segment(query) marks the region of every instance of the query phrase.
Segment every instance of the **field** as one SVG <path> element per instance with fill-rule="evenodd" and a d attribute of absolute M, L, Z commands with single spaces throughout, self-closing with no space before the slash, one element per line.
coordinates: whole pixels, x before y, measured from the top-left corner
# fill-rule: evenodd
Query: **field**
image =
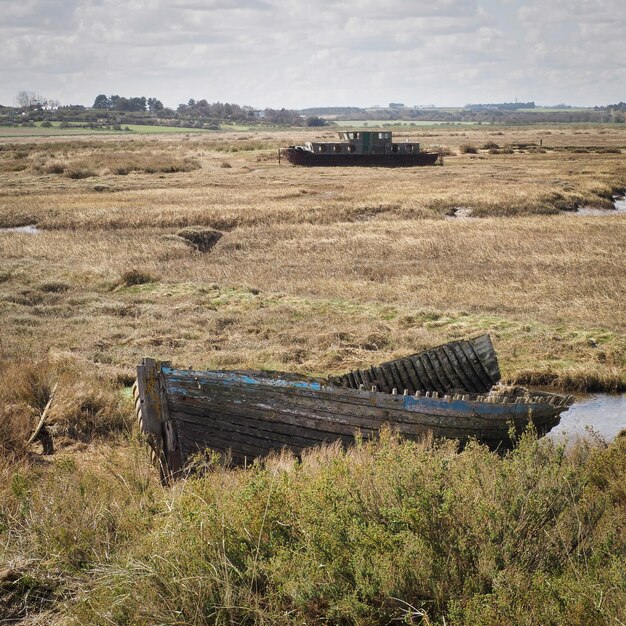
<path fill-rule="evenodd" d="M 68 126 L 62 127 L 59 122 L 51 122 L 52 127 L 42 127 L 40 122 L 33 126 L 18 127 L 4 126 L 0 126 L 0 139 L 4 138 L 7 139 L 27 137 L 85 136 L 112 135 L 126 135 L 130 133 L 145 134 L 199 133 L 205 133 L 210 131 L 199 129 L 190 128 L 181 129 L 180 127 L 170 126 L 127 124 L 122 125 L 121 129 L 117 130 L 110 128 L 105 128 L 98 130 L 91 129 L 83 126 Z"/>
<path fill-rule="evenodd" d="M 470 126 L 475 124 L 475 122 L 451 122 L 439 121 L 417 120 L 414 121 L 402 120 L 333 120 L 336 125 L 340 127 L 353 128 L 368 127 L 377 128 L 381 126 L 387 127 L 388 126 L 400 127 L 405 126 L 427 127 L 447 126 Z"/>
<path fill-rule="evenodd" d="M 613 210 L 613 196 L 626 189 L 626 129 L 611 127 L 435 127 L 394 133 L 444 150 L 444 166 L 412 169 L 301 169 L 277 160 L 278 147 L 335 134 L 311 130 L 0 139 L 0 229 L 36 224 L 36 234 L 0 230 L 0 369 L 5 383 L 0 398 L 0 564 L 0 619 L 24 619 L 24 624 L 390 623 L 457 624 L 543 623 L 616 624 L 626 621 L 624 436 L 609 446 L 587 442 L 569 451 L 529 437 L 514 454 L 502 458 L 476 446 L 461 453 L 430 441 L 416 447 L 390 439 L 352 451 L 317 450 L 299 464 L 286 457 L 242 472 L 215 465 L 205 478 L 191 479 L 173 489 L 160 487 L 136 440 L 128 391 L 137 362 L 145 355 L 199 368 L 264 368 L 325 375 L 383 361 L 449 340 L 490 332 L 505 380 L 571 390 L 626 390 L 626 215 Z M 26 450 L 25 441 L 58 381 L 49 417 L 58 453 L 44 458 Z M 213 247 L 201 248 L 208 228 L 223 234 Z M 585 216 L 576 207 L 595 207 L 605 215 Z"/>

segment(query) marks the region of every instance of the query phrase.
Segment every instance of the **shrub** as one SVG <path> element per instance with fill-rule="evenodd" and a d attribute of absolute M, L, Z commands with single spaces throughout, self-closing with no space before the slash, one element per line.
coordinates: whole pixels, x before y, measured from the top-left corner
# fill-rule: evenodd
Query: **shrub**
<path fill-rule="evenodd" d="M 120 276 L 121 284 L 125 286 L 131 286 L 145 284 L 158 281 L 157 279 L 147 271 L 133 268 L 122 272 Z"/>
<path fill-rule="evenodd" d="M 55 162 L 50 164 L 45 167 L 44 171 L 51 174 L 62 174 L 65 170 L 65 164 L 57 162 Z"/>
<path fill-rule="evenodd" d="M 568 453 L 561 447 L 526 434 L 516 451 L 501 457 L 474 443 L 458 454 L 454 444 L 402 443 L 385 434 L 379 443 L 362 444 L 344 453 L 337 445 L 306 452 L 300 462 L 285 455 L 242 471 L 227 471 L 213 458 L 207 459 L 208 476 L 189 479 L 168 497 L 168 513 L 157 518 L 149 533 L 124 558 L 116 561 L 77 607 L 77 623 L 189 623 L 193 624 L 280 623 L 386 624 L 423 617 L 416 623 L 495 624 L 609 624 L 626 618 L 626 571 L 619 565 L 626 543 L 622 530 L 625 518 L 626 439 L 598 449 L 584 443 Z"/>
<path fill-rule="evenodd" d="M 59 281 L 49 281 L 51 282 L 46 282 L 39 285 L 39 289 L 44 292 L 53 293 L 59 293 L 68 291 L 70 289 L 70 285 L 67 283 Z"/>
<path fill-rule="evenodd" d="M 220 231 L 213 230 L 213 229 L 197 227 L 188 227 L 178 231 L 177 236 L 182 238 L 188 242 L 201 252 L 207 252 L 216 245 L 223 235 Z"/>
<path fill-rule="evenodd" d="M 65 171 L 65 176 L 71 179 L 83 179 L 91 177 L 96 176 L 96 173 L 92 170 L 87 168 L 81 167 L 68 167 Z"/>
<path fill-rule="evenodd" d="M 475 146 L 471 144 L 462 144 L 460 147 L 460 152 L 463 154 L 475 154 L 478 152 L 478 148 Z"/>

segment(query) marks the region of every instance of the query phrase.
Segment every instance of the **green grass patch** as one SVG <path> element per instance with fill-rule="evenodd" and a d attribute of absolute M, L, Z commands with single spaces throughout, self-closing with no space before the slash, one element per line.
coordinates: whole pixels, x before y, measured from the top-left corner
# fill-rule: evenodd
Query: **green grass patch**
<path fill-rule="evenodd" d="M 34 127 L 6 127 L 0 126 L 0 137 L 26 137 L 51 136 L 96 135 L 105 135 L 110 134 L 117 135 L 140 134 L 146 135 L 147 134 L 204 133 L 211 132 L 205 129 L 187 128 L 173 126 L 145 125 L 131 124 L 122 124 L 120 130 L 108 128 L 93 129 L 72 124 L 68 126 L 62 127 L 59 122 L 52 122 L 52 127 L 47 128 L 42 127 L 39 121 Z"/>

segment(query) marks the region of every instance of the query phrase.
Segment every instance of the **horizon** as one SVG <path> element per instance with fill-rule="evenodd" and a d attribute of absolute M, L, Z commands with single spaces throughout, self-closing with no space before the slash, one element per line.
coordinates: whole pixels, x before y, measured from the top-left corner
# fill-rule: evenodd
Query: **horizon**
<path fill-rule="evenodd" d="M 357 108 L 364 110 L 381 109 L 390 109 L 390 103 L 403 105 L 397 110 L 410 109 L 435 110 L 446 109 L 463 109 L 467 107 L 510 104 L 517 103 L 513 100 L 468 102 L 462 105 L 420 104 L 408 104 L 390 100 L 388 104 L 372 104 L 366 105 L 350 104 L 344 105 L 326 104 L 311 105 L 290 109 L 296 111 L 300 111 L 312 109 Z M 163 101 L 157 94 L 117 94 L 102 92 L 88 101 L 90 103 L 80 102 L 59 102 L 59 106 L 83 106 L 87 108 L 93 108 L 94 101 L 99 94 L 108 96 L 117 95 L 124 98 L 145 97 L 153 97 L 163 102 L 164 106 L 176 110 L 178 106 L 186 104 L 191 100 L 198 101 L 205 100 L 211 104 L 216 103 L 231 104 L 246 107 L 250 107 L 255 110 L 271 109 L 278 110 L 288 107 L 274 106 L 256 106 L 249 103 L 230 101 L 218 98 L 214 100 L 192 97 L 171 106 Z M 560 108 L 583 109 L 604 108 L 623 102 L 619 101 L 598 104 L 584 105 L 561 102 L 553 104 L 539 103 L 532 99 L 519 103 L 523 104 L 532 102 L 536 108 L 551 108 L 556 109 Z M 11 105 L 0 102 L 0 107 L 13 108 L 21 108 L 16 103 L 16 94 Z M 33 89 L 31 93 L 44 97 L 46 96 Z"/>

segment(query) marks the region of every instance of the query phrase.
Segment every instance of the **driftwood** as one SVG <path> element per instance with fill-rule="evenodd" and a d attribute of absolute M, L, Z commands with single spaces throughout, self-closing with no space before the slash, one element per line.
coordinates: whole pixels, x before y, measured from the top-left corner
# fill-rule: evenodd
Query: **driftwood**
<path fill-rule="evenodd" d="M 30 445 L 38 440 L 42 443 L 44 455 L 54 454 L 54 446 L 52 436 L 46 426 L 45 423 L 49 410 L 51 406 L 57 389 L 58 384 L 57 382 L 52 390 L 50 397 L 42 413 L 39 421 L 34 431 L 26 444 Z"/>

